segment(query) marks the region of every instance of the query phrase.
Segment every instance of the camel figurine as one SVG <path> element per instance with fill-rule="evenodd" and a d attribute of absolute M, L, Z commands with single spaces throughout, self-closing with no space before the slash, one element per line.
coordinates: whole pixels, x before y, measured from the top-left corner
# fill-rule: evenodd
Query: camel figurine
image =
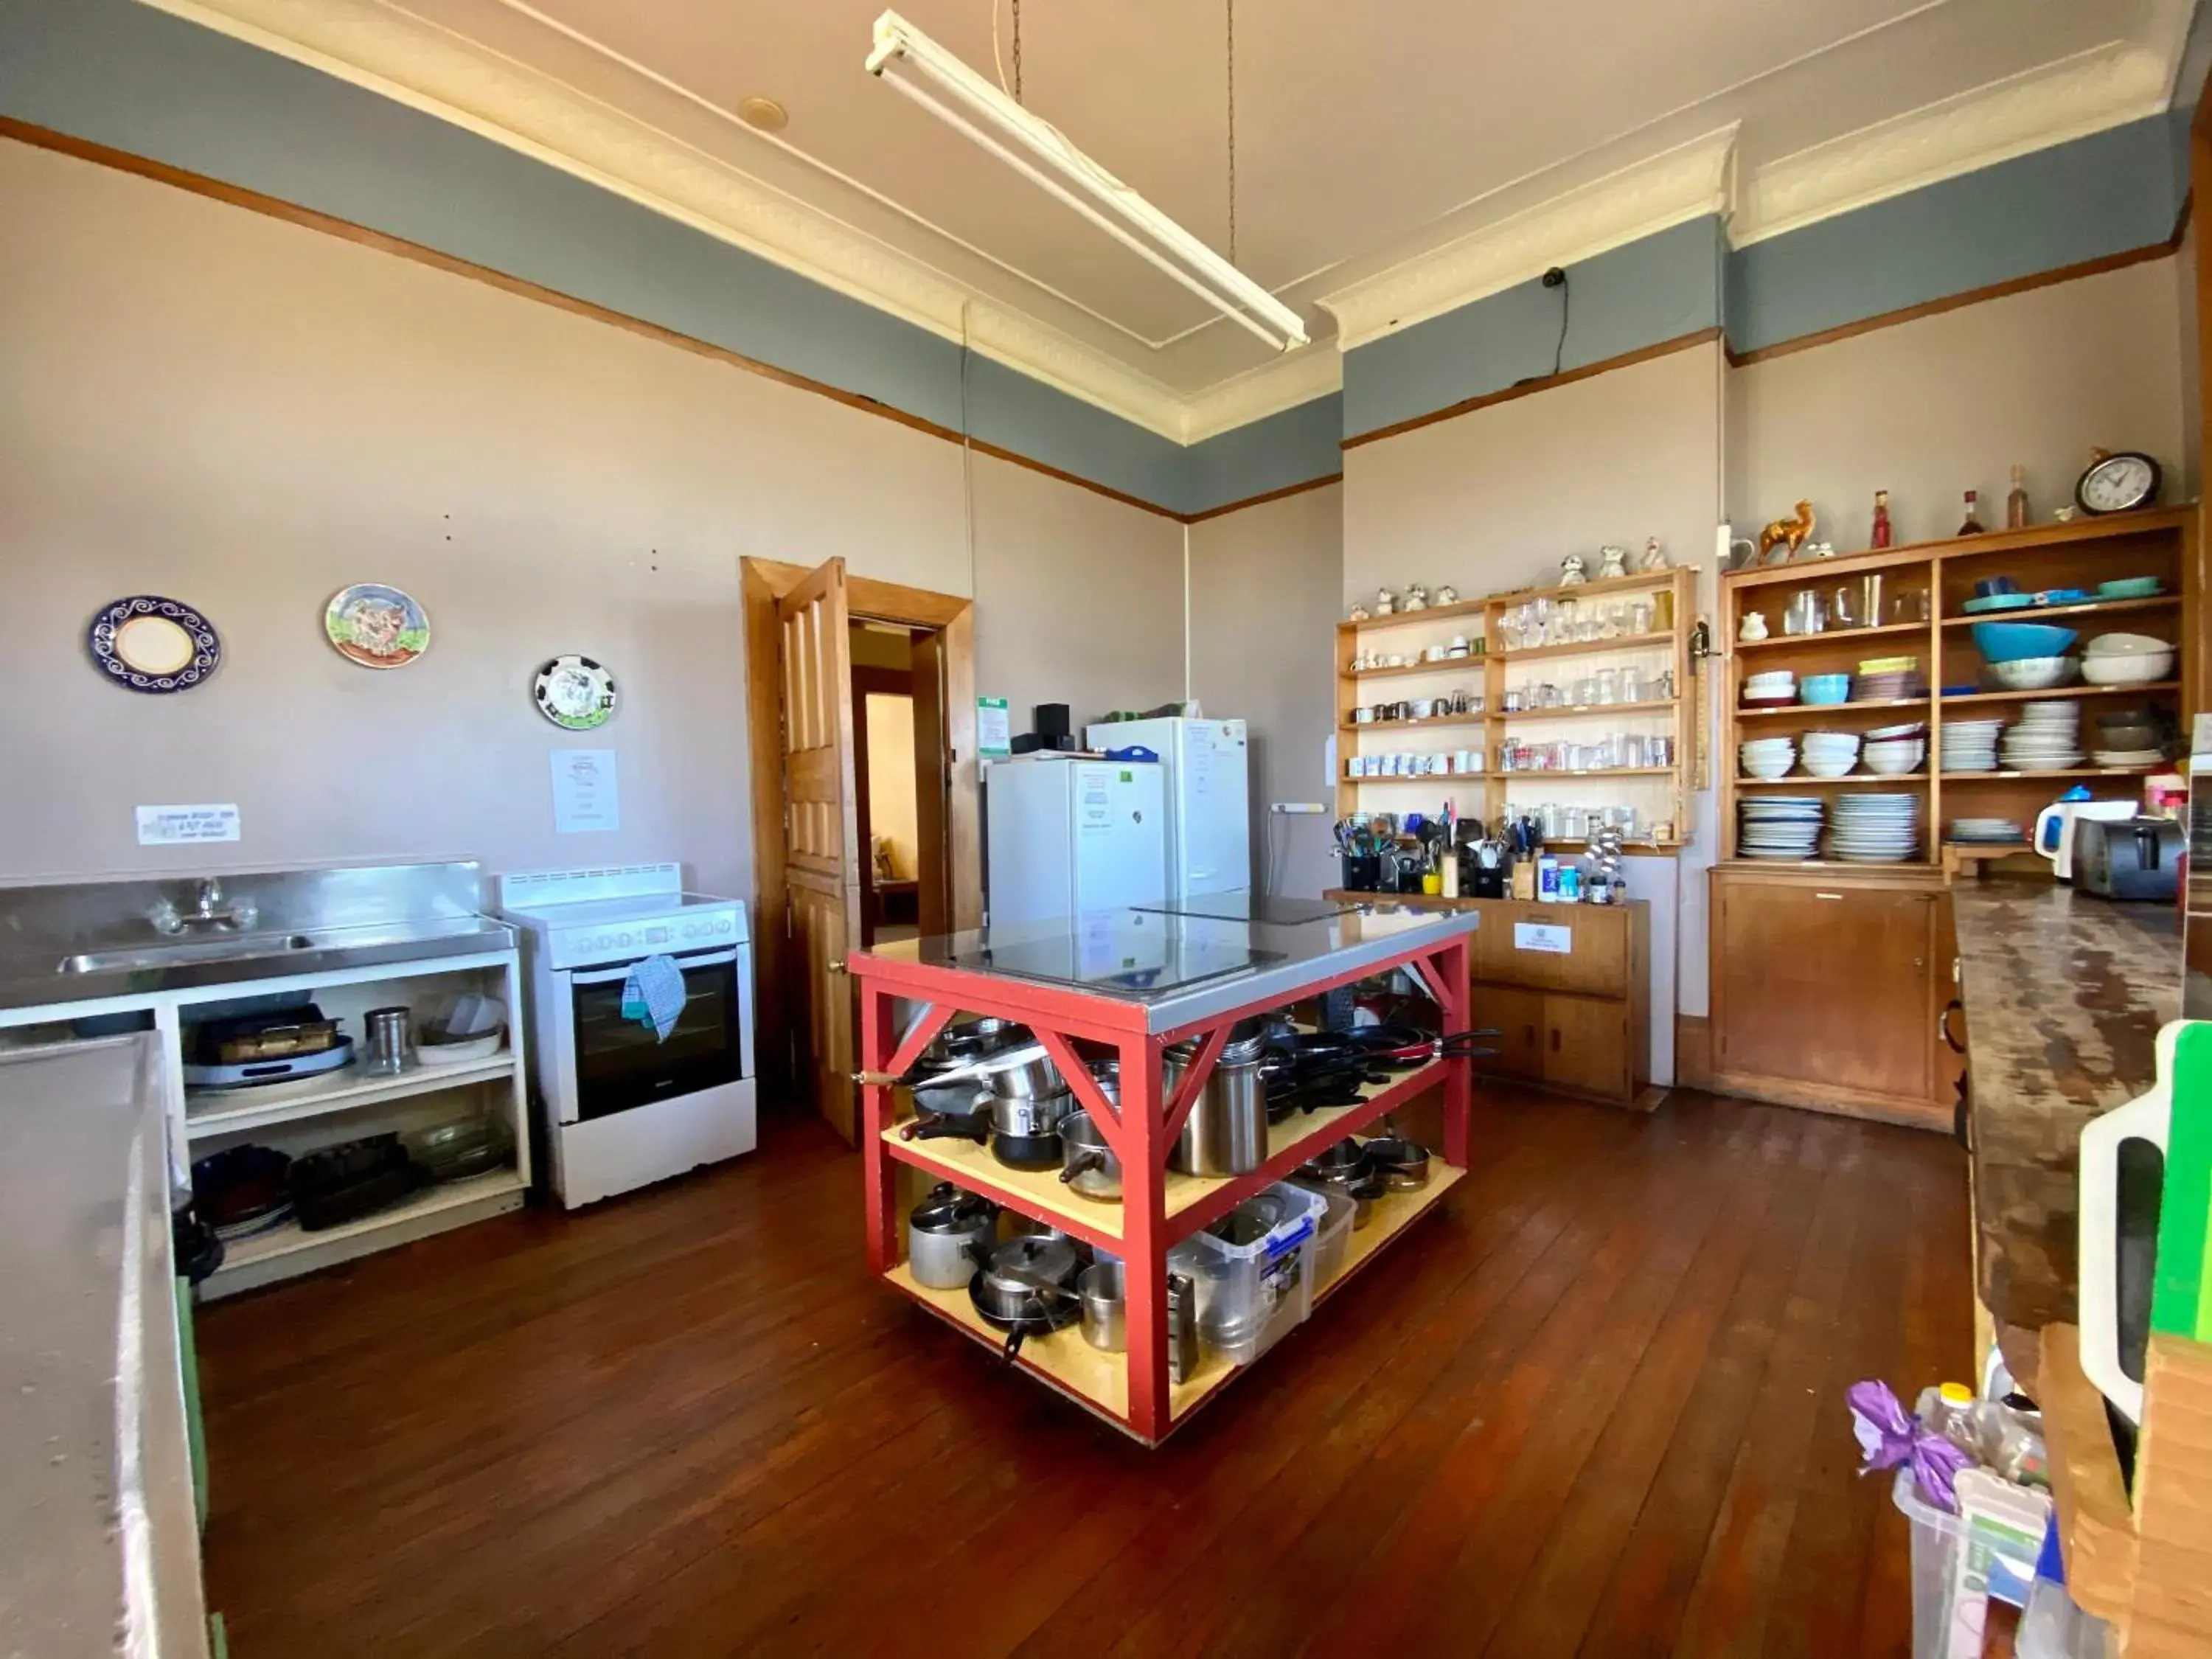
<path fill-rule="evenodd" d="M 1794 556 L 1814 527 L 1816 515 L 1809 500 L 1796 502 L 1796 517 L 1778 520 L 1768 524 L 1760 533 L 1759 543 L 1759 558 L 1761 562 L 1783 563 Z M 1778 545 L 1785 549 L 1780 559 L 1769 559 L 1769 554 Z"/>

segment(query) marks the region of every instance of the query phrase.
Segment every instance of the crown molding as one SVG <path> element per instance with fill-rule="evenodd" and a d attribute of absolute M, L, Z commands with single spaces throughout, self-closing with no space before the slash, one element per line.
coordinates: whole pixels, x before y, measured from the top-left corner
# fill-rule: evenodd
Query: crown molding
<path fill-rule="evenodd" d="M 1338 320 L 1340 348 L 1348 350 L 1535 277 L 1549 266 L 1572 264 L 1702 216 L 1727 213 L 1737 128 L 1731 125 L 1499 220 L 1317 300 Z"/>
<path fill-rule="evenodd" d="M 1985 85 L 1752 169 L 1729 233 L 1738 247 L 1778 235 L 1988 166 L 2165 111 L 2173 69 L 2159 53 L 2138 46 L 2115 42 Z"/>
<path fill-rule="evenodd" d="M 1285 356 L 1186 398 L 1182 442 L 1193 444 L 1341 390 L 1343 382 L 1343 356 L 1332 343 L 1322 341 Z"/>

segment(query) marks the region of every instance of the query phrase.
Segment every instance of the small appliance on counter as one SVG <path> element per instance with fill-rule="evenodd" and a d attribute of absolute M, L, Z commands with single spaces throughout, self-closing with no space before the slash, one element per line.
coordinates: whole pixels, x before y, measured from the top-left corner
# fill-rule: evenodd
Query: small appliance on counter
<path fill-rule="evenodd" d="M 2086 892 L 2112 899 L 2174 902 L 2179 888 L 2180 863 L 2186 842 L 2182 825 L 2166 818 L 2133 817 L 2123 819 L 2084 818 L 2073 825 L 2072 866 L 2074 884 Z"/>
<path fill-rule="evenodd" d="M 2034 850 L 2053 864 L 2057 880 L 2070 881 L 2075 878 L 2075 853 L 2080 824 L 2090 820 L 2118 820 L 2133 817 L 2139 808 L 2134 801 L 2094 801 L 2084 799 L 2061 799 L 2040 811 L 2031 830 Z"/>
<path fill-rule="evenodd" d="M 554 1191 L 570 1209 L 753 1150 L 757 1141 L 752 1037 L 753 985 L 745 907 L 738 900 L 683 890 L 680 864 L 666 864 L 501 876 L 501 913 L 521 932 L 534 1055 L 532 1079 L 542 1106 Z M 634 970 L 658 957 L 672 965 L 673 977 L 647 969 L 638 978 L 659 981 L 671 1005 L 665 1008 L 625 1006 Z"/>

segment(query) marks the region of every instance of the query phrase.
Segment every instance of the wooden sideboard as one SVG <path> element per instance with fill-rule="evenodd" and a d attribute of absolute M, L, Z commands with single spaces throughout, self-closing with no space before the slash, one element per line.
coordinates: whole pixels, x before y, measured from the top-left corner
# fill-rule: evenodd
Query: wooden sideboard
<path fill-rule="evenodd" d="M 1608 906 L 1331 891 L 1328 897 L 1475 910 L 1482 916 L 1471 955 L 1474 1024 L 1499 1030 L 1496 1057 L 1478 1061 L 1479 1071 L 1588 1098 L 1649 1110 L 1666 1091 L 1648 1085 L 1650 1018 L 1650 908 L 1645 901 Z"/>

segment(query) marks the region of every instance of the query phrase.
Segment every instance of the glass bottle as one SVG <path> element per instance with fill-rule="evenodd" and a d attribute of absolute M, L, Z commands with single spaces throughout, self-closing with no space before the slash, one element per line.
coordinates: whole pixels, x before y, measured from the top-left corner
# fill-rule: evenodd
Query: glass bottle
<path fill-rule="evenodd" d="M 1964 494 L 1964 520 L 1957 533 L 1960 537 L 1983 533 L 1985 527 L 1978 519 L 1978 491 L 1968 489 Z"/>
<path fill-rule="evenodd" d="M 1872 529 L 1869 545 L 1874 550 L 1888 549 L 1892 544 L 1892 527 L 1888 507 L 1888 496 L 1886 489 L 1875 492 L 1873 514 Z"/>
<path fill-rule="evenodd" d="M 2010 470 L 2011 488 L 2007 499 L 2007 525 L 2009 529 L 2027 528 L 2029 521 L 2028 501 L 2025 487 L 2025 471 L 2023 465 L 2014 464 Z"/>

